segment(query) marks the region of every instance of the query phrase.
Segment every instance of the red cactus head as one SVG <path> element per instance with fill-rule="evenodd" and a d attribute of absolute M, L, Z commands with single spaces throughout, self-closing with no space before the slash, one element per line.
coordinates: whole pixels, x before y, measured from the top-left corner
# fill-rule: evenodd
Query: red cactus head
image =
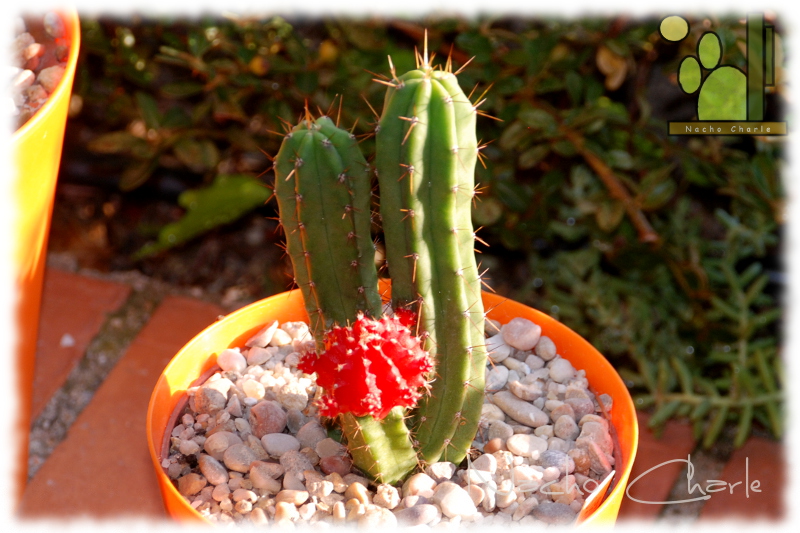
<path fill-rule="evenodd" d="M 317 372 L 317 384 L 325 390 L 321 398 L 320 413 L 324 416 L 335 416 L 341 413 L 350 412 L 357 416 L 371 415 L 376 418 L 383 418 L 396 406 L 413 407 L 422 394 L 421 388 L 426 384 L 426 375 L 433 367 L 427 352 L 423 349 L 419 338 L 415 337 L 408 328 L 409 317 L 385 317 L 379 320 L 360 316 L 351 327 L 335 327 L 327 333 L 325 339 L 326 351 L 319 355 L 314 352 L 305 352 L 298 366 L 305 373 Z"/>

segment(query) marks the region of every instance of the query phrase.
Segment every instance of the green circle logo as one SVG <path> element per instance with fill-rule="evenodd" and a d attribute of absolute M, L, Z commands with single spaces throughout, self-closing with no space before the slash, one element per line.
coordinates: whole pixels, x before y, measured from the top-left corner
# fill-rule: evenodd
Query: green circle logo
<path fill-rule="evenodd" d="M 669 41 L 677 42 L 683 39 L 688 35 L 689 29 L 689 24 L 684 18 L 677 16 L 669 16 L 662 20 L 660 27 L 660 32 L 663 38 Z"/>

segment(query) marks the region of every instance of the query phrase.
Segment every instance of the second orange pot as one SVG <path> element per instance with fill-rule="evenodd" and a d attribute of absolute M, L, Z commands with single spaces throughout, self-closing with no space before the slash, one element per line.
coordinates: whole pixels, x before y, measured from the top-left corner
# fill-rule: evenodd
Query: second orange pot
<path fill-rule="evenodd" d="M 229 315 L 205 329 L 179 351 L 162 373 L 151 396 L 147 416 L 147 433 L 149 449 L 166 509 L 171 516 L 183 522 L 208 522 L 186 500 L 177 490 L 161 465 L 168 449 L 170 434 L 179 413 L 187 400 L 185 390 L 215 368 L 217 355 L 227 348 L 241 346 L 265 324 L 274 321 L 308 321 L 300 290 L 294 290 L 265 299 L 247 306 Z M 630 394 L 618 374 L 605 358 L 583 338 L 556 320 L 534 309 L 490 293 L 483 293 L 483 299 L 489 318 L 505 323 L 516 317 L 524 317 L 541 326 L 543 335 L 549 336 L 556 344 L 560 355 L 567 359 L 578 369 L 584 369 L 591 388 L 596 394 L 608 394 L 614 399 L 610 419 L 619 443 L 619 454 L 616 465 L 616 476 L 605 499 L 578 527 L 614 525 L 636 454 L 638 439 L 638 428 L 635 410 Z"/>

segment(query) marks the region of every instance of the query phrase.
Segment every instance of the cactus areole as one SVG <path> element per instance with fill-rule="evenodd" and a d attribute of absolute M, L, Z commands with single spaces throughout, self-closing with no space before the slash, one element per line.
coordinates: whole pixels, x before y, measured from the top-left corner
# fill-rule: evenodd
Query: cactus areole
<path fill-rule="evenodd" d="M 474 169 L 479 150 L 475 134 L 476 109 L 459 86 L 448 65 L 443 71 L 431 67 L 426 54 L 418 59 L 418 68 L 399 77 L 392 71 L 382 113 L 377 131 L 375 163 L 380 192 L 380 211 L 386 247 L 386 261 L 392 281 L 392 315 L 382 317 L 370 228 L 371 170 L 353 137 L 324 116 L 313 120 L 309 114 L 286 136 L 275 160 L 276 195 L 297 285 L 302 289 L 317 349 L 303 355 L 300 369 L 315 374 L 322 393 L 318 403 L 322 416 L 339 416 L 355 465 L 379 482 L 397 483 L 420 464 L 445 460 L 459 463 L 464 459 L 477 430 L 483 399 L 486 357 L 480 275 L 475 261 L 471 206 L 474 195 Z"/>

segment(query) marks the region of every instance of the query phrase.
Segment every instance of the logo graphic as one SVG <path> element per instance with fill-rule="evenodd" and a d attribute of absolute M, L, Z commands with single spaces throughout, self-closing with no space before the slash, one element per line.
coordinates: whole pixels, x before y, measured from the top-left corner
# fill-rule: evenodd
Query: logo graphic
<path fill-rule="evenodd" d="M 723 135 L 787 135 L 786 122 L 765 122 L 766 88 L 775 86 L 775 63 L 776 55 L 774 27 L 765 23 L 763 14 L 752 14 L 747 15 L 746 26 L 747 43 L 745 48 L 747 73 L 732 65 L 720 65 L 723 53 L 722 41 L 714 31 L 705 32 L 698 41 L 696 56 L 692 55 L 683 58 L 678 69 L 678 84 L 686 94 L 697 94 L 697 120 L 692 122 L 669 122 L 669 134 L 676 135 L 702 134 Z M 668 41 L 677 42 L 687 38 L 690 28 L 687 20 L 679 16 L 669 16 L 662 20 L 660 27 L 661 37 Z"/>

